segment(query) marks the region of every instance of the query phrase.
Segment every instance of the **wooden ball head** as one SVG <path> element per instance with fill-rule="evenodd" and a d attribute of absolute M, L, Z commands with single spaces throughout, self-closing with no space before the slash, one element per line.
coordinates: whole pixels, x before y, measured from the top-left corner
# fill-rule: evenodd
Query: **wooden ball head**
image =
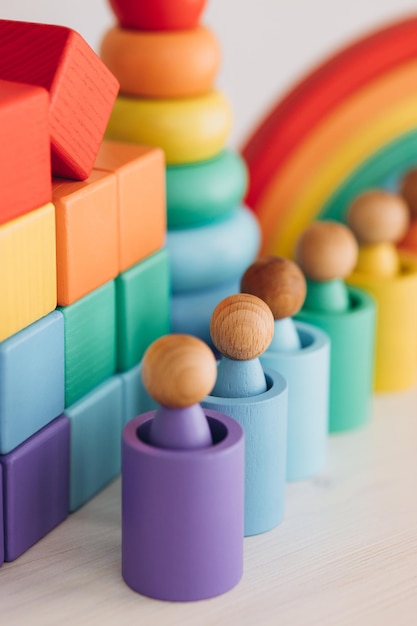
<path fill-rule="evenodd" d="M 359 195 L 350 206 L 347 215 L 347 222 L 361 245 L 372 245 L 382 243 L 397 243 L 405 234 L 409 225 L 409 213 L 406 202 L 401 195 L 381 190 L 370 190 Z"/>
<path fill-rule="evenodd" d="M 215 383 L 217 375 L 216 361 L 213 352 L 201 339 L 188 335 L 172 334 L 161 337 L 148 347 L 143 358 L 142 367 L 142 377 L 144 386 L 151 397 L 161 405 L 171 408 L 184 408 L 200 402 L 212 389 Z"/>
<path fill-rule="evenodd" d="M 350 229 L 343 224 L 331 221 L 318 221 L 312 223 L 301 235 L 297 242 L 295 252 L 295 259 L 306 277 L 314 281 L 327 281 L 347 277 L 353 270 L 356 264 L 358 253 L 358 246 L 354 236 Z"/>
<path fill-rule="evenodd" d="M 215 346 L 220 353 L 230 359 L 241 361 L 254 359 L 262 354 L 267 348 L 272 340 L 274 332 L 274 318 L 270 308 L 263 300 L 254 295 L 242 293 L 233 295 L 226 298 L 219 303 L 212 314 L 210 325 L 211 338 Z"/>
<path fill-rule="evenodd" d="M 306 295 L 306 280 L 301 270 L 296 263 L 283 257 L 273 256 L 268 256 L 259 259 L 248 268 L 241 279 L 241 292 L 255 295 L 267 303 L 273 314 L 275 320 L 283 319 L 295 315 L 303 305 Z"/>
<path fill-rule="evenodd" d="M 400 184 L 400 193 L 407 205 L 412 218 L 416 219 L 417 215 L 417 168 L 407 171 Z"/>

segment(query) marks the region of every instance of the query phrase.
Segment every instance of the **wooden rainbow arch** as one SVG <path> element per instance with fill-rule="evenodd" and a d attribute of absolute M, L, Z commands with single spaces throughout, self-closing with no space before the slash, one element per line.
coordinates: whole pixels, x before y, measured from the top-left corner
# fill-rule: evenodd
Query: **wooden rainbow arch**
<path fill-rule="evenodd" d="M 395 180 L 406 169 L 417 163 L 417 15 L 382 28 L 352 43 L 323 63 L 309 74 L 272 107 L 271 111 L 254 131 L 241 150 L 249 168 L 250 182 L 246 202 L 258 216 L 263 236 L 262 252 L 291 256 L 298 234 L 314 219 L 336 219 L 342 221 L 349 202 L 355 195 L 368 188 L 386 185 L 388 180 Z"/>

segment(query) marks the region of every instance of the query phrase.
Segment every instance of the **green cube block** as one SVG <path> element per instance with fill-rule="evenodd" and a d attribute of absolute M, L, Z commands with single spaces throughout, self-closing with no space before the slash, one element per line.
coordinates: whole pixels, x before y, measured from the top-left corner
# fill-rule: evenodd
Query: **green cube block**
<path fill-rule="evenodd" d="M 138 364 L 148 346 L 159 337 L 170 332 L 170 307 L 169 300 L 170 292 L 169 269 L 169 260 L 167 250 L 162 249 L 121 274 L 116 278 L 117 326 L 117 370 L 123 372 Z"/>
<path fill-rule="evenodd" d="M 65 407 L 70 406 L 101 383 L 113 375 L 116 369 L 116 298 L 115 281 L 110 281 L 69 306 L 59 307 L 64 316 L 65 366 Z"/>

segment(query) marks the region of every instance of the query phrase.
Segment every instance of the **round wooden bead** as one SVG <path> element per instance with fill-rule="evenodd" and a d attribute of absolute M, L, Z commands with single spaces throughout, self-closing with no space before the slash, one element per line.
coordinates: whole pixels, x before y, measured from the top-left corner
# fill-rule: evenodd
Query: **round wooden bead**
<path fill-rule="evenodd" d="M 389 242 L 395 243 L 403 237 L 409 225 L 409 213 L 406 202 L 400 195 L 382 190 L 370 190 L 361 194 L 353 201 L 348 210 L 347 217 L 347 222 L 361 244 L 375 244 Z"/>
<path fill-rule="evenodd" d="M 163 0 L 109 0 L 110 5 L 120 23 L 127 28 L 143 30 L 157 30 L 161 31 L 170 30 L 180 30 L 190 28 L 196 25 L 205 6 L 207 0 Z"/>
<path fill-rule="evenodd" d="M 303 305 L 306 295 L 306 280 L 301 270 L 296 263 L 283 257 L 273 256 L 267 256 L 259 259 L 246 270 L 241 280 L 241 291 L 255 295 L 265 301 L 271 309 L 275 320 L 291 317 L 296 314 Z"/>
<path fill-rule="evenodd" d="M 211 159 L 186 165 L 170 166 L 166 168 L 166 188 L 168 229 L 193 227 L 216 221 L 230 212 L 240 204 L 246 192 L 248 181 L 247 169 L 245 163 L 239 153 L 231 150 L 224 150 L 218 155 Z"/>
<path fill-rule="evenodd" d="M 301 235 L 297 242 L 295 252 L 295 259 L 301 269 L 308 278 L 315 281 L 324 281 L 347 277 L 353 270 L 357 260 L 358 246 L 354 236 L 350 229 L 343 224 L 331 221 L 318 221 L 312 223 Z"/>
<path fill-rule="evenodd" d="M 211 390 L 215 383 L 217 375 L 216 361 L 213 352 L 204 342 L 197 338 L 189 335 L 172 334 L 163 336 L 150 345 L 143 358 L 142 365 L 142 379 L 146 390 L 155 401 L 168 408 L 177 408 L 188 407 L 201 401 Z"/>
<path fill-rule="evenodd" d="M 107 31 L 101 43 L 100 55 L 103 61 L 120 82 L 120 92 L 126 95 L 132 95 L 141 97 L 160 98 L 190 97 L 203 94 L 212 89 L 220 63 L 220 47 L 217 39 L 209 28 L 198 26 L 192 29 L 168 32 L 153 32 L 129 30 L 116 26 Z"/>
<path fill-rule="evenodd" d="M 256 296 L 249 294 L 236 294 L 226 298 L 217 305 L 212 315 L 210 325 L 210 331 L 213 342 L 218 351 L 229 359 L 240 360 L 251 360 L 261 355 L 267 348 L 272 340 L 274 332 L 274 320 L 271 310 L 265 302 Z"/>
<path fill-rule="evenodd" d="M 410 212 L 413 217 L 417 217 L 417 168 L 415 168 L 410 170 L 405 174 L 400 183 L 400 192 L 402 196 L 407 204 Z"/>
<path fill-rule="evenodd" d="M 232 114 L 229 102 L 219 91 L 213 90 L 202 96 L 191 98 L 169 99 L 142 99 L 124 96 L 119 96 L 116 100 L 109 122 L 106 133 L 107 138 L 145 145 L 156 146 L 163 148 L 167 164 L 183 164 L 212 158 L 223 150 L 231 128 Z"/>

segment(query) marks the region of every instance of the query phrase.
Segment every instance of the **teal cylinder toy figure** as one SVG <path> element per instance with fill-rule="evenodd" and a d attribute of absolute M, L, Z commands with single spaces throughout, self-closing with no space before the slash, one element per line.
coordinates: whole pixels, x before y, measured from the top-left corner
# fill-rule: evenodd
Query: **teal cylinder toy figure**
<path fill-rule="evenodd" d="M 218 364 L 217 380 L 212 392 L 201 403 L 203 407 L 222 412 L 232 417 L 242 426 L 245 436 L 245 498 L 244 531 L 245 536 L 260 534 L 273 528 L 282 521 L 284 514 L 286 471 L 286 446 L 288 390 L 285 379 L 277 372 L 263 369 L 259 358 L 272 340 L 274 323 L 272 312 L 263 300 L 248 294 L 236 294 L 226 298 L 218 304 L 213 313 L 210 324 L 211 337 L 216 348 L 222 356 Z"/>
<path fill-rule="evenodd" d="M 313 223 L 303 232 L 296 245 L 295 258 L 307 278 L 307 294 L 303 307 L 295 317 L 299 321 L 314 325 L 328 333 L 331 343 L 330 366 L 329 425 L 330 433 L 350 430 L 365 424 L 370 417 L 373 387 L 376 314 L 375 302 L 365 291 L 347 285 L 343 279 L 352 272 L 357 260 L 358 248 L 354 235 L 346 225 L 330 221 L 319 221 Z"/>
<path fill-rule="evenodd" d="M 267 350 L 259 357 L 262 365 L 268 369 L 274 369 L 284 376 L 288 385 L 288 409 L 286 478 L 290 481 L 301 480 L 315 475 L 324 468 L 326 460 L 328 429 L 330 343 L 328 335 L 313 325 L 295 321 L 291 318 L 300 310 L 306 295 L 306 280 L 300 268 L 291 260 L 276 256 L 270 256 L 259 259 L 246 270 L 241 281 L 241 291 L 258 296 L 268 304 L 274 316 L 274 336 Z"/>

